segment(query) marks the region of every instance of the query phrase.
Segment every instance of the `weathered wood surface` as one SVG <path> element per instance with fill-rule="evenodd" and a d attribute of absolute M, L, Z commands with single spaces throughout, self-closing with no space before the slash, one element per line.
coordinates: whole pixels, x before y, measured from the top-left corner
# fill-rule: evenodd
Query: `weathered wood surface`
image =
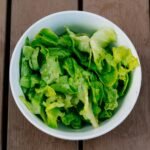
<path fill-rule="evenodd" d="M 31 0 L 12 0 L 11 8 L 11 16 L 7 15 L 6 19 L 6 6 L 9 0 L 0 0 L 0 96 L 0 135 L 1 133 L 0 142 L 0 150 L 2 144 L 2 133 L 7 135 L 7 150 L 12 150 L 61 150 L 65 149 L 72 150 L 82 149 L 82 142 L 79 147 L 77 141 L 72 142 L 58 139 L 47 135 L 43 133 L 31 125 L 22 115 L 14 102 L 13 98 L 9 89 L 9 97 L 3 94 L 4 88 L 3 84 L 4 80 L 4 76 L 8 75 L 8 71 L 4 71 L 4 67 L 9 66 L 4 63 L 5 59 L 4 55 L 9 51 L 5 46 L 10 43 L 10 54 L 12 54 L 15 45 L 18 40 L 24 31 L 32 24 L 37 20 L 51 13 L 60 11 L 65 10 L 77 10 L 79 5 L 79 8 L 88 11 L 96 13 L 105 17 L 111 20 L 122 28 L 128 35 L 133 42 L 139 54 L 142 66 L 143 77 L 142 86 L 139 98 L 137 103 L 134 109 L 127 119 L 118 127 L 111 132 L 101 137 L 91 140 L 83 141 L 83 150 L 142 150 L 140 149 L 149 150 L 150 148 L 150 103 L 149 99 L 150 95 L 150 69 L 149 65 L 150 53 L 150 27 L 149 0 L 83 0 L 83 6 L 81 0 L 37 0 L 39 1 Z M 8 99 L 8 130 L 6 134 L 2 129 L 2 112 L 7 106 L 2 107 Z M 11 37 L 7 37 L 8 41 L 5 38 L 7 29 L 6 22 L 7 18 L 9 24 L 9 17 L 11 17 L 11 32 L 6 35 Z M 7 116 L 4 116 L 6 122 Z M 10 5 L 8 8 L 7 9 L 10 9 Z M 80 2 L 80 5 L 77 3 Z M 3 141 L 6 145 L 6 142 Z"/>
<path fill-rule="evenodd" d="M 16 106 L 12 97 L 11 92 L 9 94 L 8 123 L 8 142 L 7 149 L 10 150 L 67 150 L 65 149 L 71 150 L 75 150 L 79 147 L 77 145 L 78 143 L 77 142 L 73 142 L 57 139 L 53 137 L 47 135 L 43 133 L 31 125 L 24 117 Z M 24 31 L 32 24 L 37 20 L 45 16 L 55 12 L 64 10 L 77 9 L 77 0 L 37 0 L 39 1 L 33 0 L 14 0 L 12 1 L 11 26 L 11 54 L 13 51 L 13 49 L 16 43 Z"/>
<path fill-rule="evenodd" d="M 150 55 L 150 33 L 149 26 L 150 28 L 149 21 L 149 4 L 148 0 L 83 0 L 83 10 L 93 12 L 103 16 L 111 20 L 121 27 L 128 35 L 130 37 L 134 44 L 140 57 L 141 62 L 142 66 L 143 77 L 142 86 L 139 98 L 137 103 L 134 109 L 127 119 L 118 127 L 111 132 L 101 137 L 91 140 L 85 141 L 83 147 L 84 150 L 143 150 L 150 150 L 150 99 L 149 101 L 150 93 L 150 67 L 149 63 Z"/>
<path fill-rule="evenodd" d="M 5 31 L 6 25 L 6 2 L 5 0 L 1 0 L 0 3 L 0 136 L 1 134 L 0 139 L 0 150 L 2 149 L 1 145 L 2 147 L 2 113 L 3 107 L 2 109 L 3 103 L 3 85 L 4 69 L 4 61 L 5 45 L 5 33 L 6 29 Z"/>

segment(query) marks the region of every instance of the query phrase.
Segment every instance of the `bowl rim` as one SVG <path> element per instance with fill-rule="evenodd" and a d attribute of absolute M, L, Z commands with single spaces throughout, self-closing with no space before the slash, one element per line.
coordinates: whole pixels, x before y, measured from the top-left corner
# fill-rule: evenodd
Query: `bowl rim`
<path fill-rule="evenodd" d="M 9 80 L 12 93 L 14 101 L 25 118 L 33 125 L 40 130 L 49 135 L 51 135 L 58 138 L 68 140 L 86 140 L 98 137 L 99 136 L 101 136 L 111 131 L 122 123 L 127 117 L 130 113 L 134 107 L 136 103 L 140 92 L 142 79 L 142 75 L 141 64 L 139 66 L 139 82 L 138 80 L 139 84 L 138 89 L 131 106 L 126 113 L 125 112 L 121 119 L 118 119 L 118 122 L 117 122 L 109 128 L 100 133 L 96 132 L 94 132 L 94 134 L 89 135 L 85 135 L 81 137 L 79 137 L 72 135 L 72 136 L 69 134 L 59 134 L 56 132 L 53 131 L 58 129 L 53 129 L 49 127 L 44 129 L 41 126 L 41 124 L 36 124 L 36 122 L 32 120 L 31 112 L 27 114 L 22 108 L 22 107 L 20 104 L 21 100 L 20 103 L 18 100 L 20 100 L 17 96 L 15 90 L 14 91 L 14 86 L 12 80 L 13 80 L 12 78 L 13 62 L 15 57 L 15 53 L 19 44 L 23 39 L 24 36 L 35 26 L 41 22 L 49 18 L 50 17 L 54 17 L 61 14 L 61 15 L 66 14 L 72 13 L 90 15 L 91 17 L 95 17 L 100 18 L 108 22 L 109 22 L 118 28 L 131 44 L 134 49 L 140 64 L 140 62 L 139 55 L 138 55 L 136 50 L 133 44 L 124 31 L 117 25 L 108 19 L 104 17 L 90 12 L 84 11 L 72 10 L 68 10 L 70 11 L 63 11 L 51 14 L 44 17 L 40 19 L 31 25 L 22 35 L 17 42 L 17 43 L 12 54 L 10 63 L 9 74 Z M 47 132 L 48 128 L 51 129 L 52 132 Z M 62 131 L 57 131 L 60 132 Z"/>

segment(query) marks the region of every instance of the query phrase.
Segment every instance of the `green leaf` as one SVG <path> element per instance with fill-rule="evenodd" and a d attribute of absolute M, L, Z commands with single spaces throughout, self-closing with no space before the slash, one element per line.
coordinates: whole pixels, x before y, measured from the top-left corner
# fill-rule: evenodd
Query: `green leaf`
<path fill-rule="evenodd" d="M 49 84 L 57 80 L 59 77 L 61 73 L 60 67 L 59 65 L 58 58 L 56 57 L 51 56 L 47 56 L 46 58 L 46 62 L 42 65 L 41 70 L 40 68 L 41 78 L 48 84 Z"/>
<path fill-rule="evenodd" d="M 63 47 L 70 48 L 72 47 L 72 41 L 69 35 L 67 34 L 65 34 L 61 36 L 60 37 L 58 41 L 58 44 Z"/>
<path fill-rule="evenodd" d="M 63 124 L 67 126 L 70 126 L 75 129 L 78 129 L 82 127 L 82 121 L 80 116 L 72 112 L 68 112 L 70 113 L 66 113 L 64 116 L 63 115 L 61 119 Z"/>
<path fill-rule="evenodd" d="M 41 80 L 39 76 L 36 74 L 35 75 L 31 75 L 30 78 L 31 83 L 31 87 L 32 89 L 35 85 L 40 84 L 40 80 Z"/>
<path fill-rule="evenodd" d="M 38 48 L 34 50 L 31 56 L 31 59 L 29 60 L 29 64 L 32 70 L 38 70 L 39 68 L 38 57 L 39 53 L 39 49 Z"/>
<path fill-rule="evenodd" d="M 26 100 L 24 96 L 19 96 L 19 97 L 21 100 L 26 106 L 29 110 L 29 111 L 33 113 L 34 112 L 32 106 L 30 102 Z"/>
<path fill-rule="evenodd" d="M 41 29 L 41 31 L 39 33 L 39 35 L 47 37 L 49 39 L 53 40 L 54 41 L 58 41 L 58 37 L 56 33 L 54 33 L 51 29 L 47 28 L 45 28 Z"/>
<path fill-rule="evenodd" d="M 64 68 L 71 77 L 73 77 L 77 78 L 77 76 L 81 76 L 81 68 L 77 63 L 75 60 L 76 59 L 70 58 L 68 58 L 64 60 L 63 68 Z"/>
<path fill-rule="evenodd" d="M 68 28 L 66 28 L 67 31 L 74 44 L 74 48 L 75 47 L 79 50 L 83 52 L 87 52 L 90 53 L 90 38 L 86 35 L 78 35 L 74 33 Z"/>
<path fill-rule="evenodd" d="M 34 75 L 26 76 L 22 76 L 20 80 L 20 84 L 22 87 L 29 88 L 33 88 L 35 85 L 40 84 L 40 78 L 36 75 L 32 74 Z"/>
<path fill-rule="evenodd" d="M 107 27 L 103 28 L 105 27 L 101 27 L 100 29 L 95 32 L 92 36 L 90 40 L 90 44 L 94 52 L 96 50 L 101 50 L 101 48 L 105 48 L 106 47 L 110 44 L 116 42 L 117 38 L 117 36 L 115 32 L 112 28 Z"/>
<path fill-rule="evenodd" d="M 45 107 L 41 106 L 41 108 L 40 115 L 42 119 L 44 122 L 45 123 L 47 124 L 47 118 L 45 110 Z"/>
<path fill-rule="evenodd" d="M 24 46 L 25 45 L 26 46 L 30 46 L 31 43 L 30 42 L 29 37 L 26 37 L 25 42 Z"/>
<path fill-rule="evenodd" d="M 62 59 L 62 58 L 69 57 L 71 55 L 71 51 L 68 50 L 63 48 L 48 48 L 49 54 L 50 56 L 54 56 Z"/>
<path fill-rule="evenodd" d="M 100 106 L 97 104 L 93 104 L 92 107 L 93 112 L 96 117 L 98 117 L 99 113 L 100 115 L 101 110 Z"/>
<path fill-rule="evenodd" d="M 40 114 L 41 112 L 41 107 L 42 95 L 40 94 L 35 94 L 33 98 L 32 96 L 31 102 L 32 108 L 34 114 Z"/>
<path fill-rule="evenodd" d="M 123 76 L 120 78 L 119 78 L 117 87 L 119 96 L 124 96 L 128 86 L 129 81 L 129 77 L 127 73 L 123 78 Z"/>
<path fill-rule="evenodd" d="M 30 59 L 34 50 L 31 46 L 24 46 L 23 49 L 23 55 L 28 61 Z"/>
<path fill-rule="evenodd" d="M 31 87 L 31 83 L 30 76 L 24 76 L 22 77 L 21 77 L 20 81 L 20 85 L 25 88 L 30 88 Z"/>
<path fill-rule="evenodd" d="M 35 91 L 38 95 L 39 94 L 45 95 L 47 97 L 55 97 L 56 96 L 56 92 L 55 91 L 52 87 L 48 86 L 44 86 L 46 87 L 36 88 Z"/>
<path fill-rule="evenodd" d="M 29 64 L 25 57 L 22 57 L 21 61 L 21 65 L 20 69 L 21 71 L 21 77 L 24 76 L 30 76 L 32 72 L 29 66 Z"/>
<path fill-rule="evenodd" d="M 113 43 L 116 42 L 116 38 L 117 40 L 116 34 L 114 30 L 110 28 L 101 28 L 93 34 L 90 40 L 90 43 L 93 56 L 95 64 L 97 65 L 98 69 L 98 70 L 102 70 L 101 60 L 102 60 L 104 55 L 102 54 L 106 51 L 105 50 L 104 48 L 108 46 L 108 45 Z"/>
<path fill-rule="evenodd" d="M 107 110 L 113 110 L 118 107 L 118 103 L 117 98 L 118 100 L 118 95 L 117 90 L 112 88 L 113 87 L 105 87 L 106 98 L 104 100 L 105 104 L 104 109 Z"/>
<path fill-rule="evenodd" d="M 31 102 L 27 101 L 24 96 L 20 96 L 20 98 L 22 101 L 33 114 L 40 114 L 41 110 L 41 102 L 42 98 L 41 95 L 34 95 L 31 100 Z"/>
<path fill-rule="evenodd" d="M 102 83 L 107 86 L 113 86 L 115 83 L 117 79 L 118 75 L 118 73 L 116 69 L 112 67 L 111 66 L 111 70 L 110 71 L 105 73 L 101 73 L 99 77 Z"/>
<path fill-rule="evenodd" d="M 139 64 L 138 61 L 138 59 L 133 56 L 130 49 L 124 46 L 117 46 L 119 47 L 114 47 L 113 49 L 113 53 L 114 59 L 116 62 L 117 63 L 121 63 L 121 66 L 122 64 L 124 68 L 129 72 L 136 68 Z"/>
<path fill-rule="evenodd" d="M 108 119 L 112 117 L 112 112 L 108 110 L 108 111 L 105 110 L 101 112 L 99 116 L 100 119 L 105 119 L 103 120 Z"/>
<path fill-rule="evenodd" d="M 80 83 L 78 87 L 78 97 L 82 102 L 84 105 L 83 109 L 80 111 L 80 115 L 81 115 L 83 116 L 85 120 L 89 120 L 92 125 L 94 128 L 98 127 L 98 121 L 94 115 L 93 111 L 92 110 L 92 105 L 90 101 L 89 102 L 88 91 L 88 86 L 86 82 L 82 79 L 81 79 L 79 83 Z"/>
<path fill-rule="evenodd" d="M 92 98 L 93 103 L 97 104 L 98 106 L 99 103 L 99 101 L 100 103 L 104 95 L 104 92 L 102 83 L 97 81 L 93 81 L 95 82 L 91 82 L 91 86 Z"/>
<path fill-rule="evenodd" d="M 63 116 L 63 114 L 60 110 L 59 108 L 55 108 L 48 110 L 46 109 L 47 120 L 47 124 L 51 127 L 53 128 L 57 128 L 58 126 L 58 118 Z"/>
<path fill-rule="evenodd" d="M 33 48 L 34 47 L 41 46 L 41 45 L 48 46 L 56 46 L 58 43 L 58 37 L 52 30 L 47 28 L 43 28 L 35 37 L 31 44 Z"/>
<path fill-rule="evenodd" d="M 73 94 L 77 93 L 77 89 L 74 88 L 69 85 L 69 81 L 67 82 L 58 82 L 51 85 L 52 88 L 57 92 L 59 92 L 65 94 Z"/>

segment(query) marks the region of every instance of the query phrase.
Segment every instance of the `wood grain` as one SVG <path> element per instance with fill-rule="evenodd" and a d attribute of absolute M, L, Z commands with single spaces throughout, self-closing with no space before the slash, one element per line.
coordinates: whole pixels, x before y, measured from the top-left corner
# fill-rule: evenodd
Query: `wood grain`
<path fill-rule="evenodd" d="M 0 99 L 0 150 L 1 150 L 2 140 L 2 112 L 3 96 L 2 98 L 3 92 L 3 75 L 4 71 L 3 73 L 4 67 L 4 60 L 5 44 L 5 29 L 6 19 L 5 21 L 6 17 L 6 2 L 5 0 L 1 0 L 0 3 L 0 96 L 1 94 Z"/>
<path fill-rule="evenodd" d="M 150 99 L 149 101 L 150 95 L 150 67 L 149 63 L 150 57 L 150 33 L 149 26 L 150 28 L 149 21 L 149 7 L 148 0 L 91 0 L 83 0 L 83 6 L 84 10 L 93 12 L 106 17 L 114 22 L 122 28 L 129 36 L 133 42 L 139 54 L 142 66 L 143 77 L 142 86 L 139 98 L 137 103 L 134 109 L 128 118 L 118 127 L 111 132 L 103 136 L 89 141 L 85 141 L 83 146 L 85 150 L 143 150 L 150 150 Z"/>
<path fill-rule="evenodd" d="M 67 150 L 65 149 L 72 150 L 76 150 L 78 147 L 77 142 L 73 142 L 62 140 L 57 139 L 47 135 L 43 133 L 34 127 L 25 119 L 16 106 L 12 97 L 11 92 L 9 94 L 9 101 L 8 122 L 8 150 Z M 39 1 L 33 0 L 13 0 L 12 3 L 12 11 L 11 20 L 12 20 L 11 27 L 11 54 L 13 51 L 13 49 L 16 43 L 24 31 L 32 24 L 37 20 L 51 13 L 59 11 L 66 10 L 77 9 L 77 0 L 37 0 Z"/>

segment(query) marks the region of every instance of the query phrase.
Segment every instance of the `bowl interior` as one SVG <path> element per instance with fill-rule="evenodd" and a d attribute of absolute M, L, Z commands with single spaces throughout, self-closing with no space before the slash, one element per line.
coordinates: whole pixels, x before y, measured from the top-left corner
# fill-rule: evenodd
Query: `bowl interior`
<path fill-rule="evenodd" d="M 22 46 L 24 45 L 25 38 L 28 36 L 31 40 L 39 30 L 45 27 L 50 28 L 56 32 L 56 33 L 60 34 L 64 32 L 64 27 L 66 26 L 76 32 L 85 32 L 91 34 L 99 28 L 105 26 L 111 27 L 116 31 L 118 38 L 118 45 L 124 45 L 130 48 L 134 56 L 138 57 L 136 50 L 131 42 L 121 29 L 111 22 L 104 18 L 94 14 L 86 12 L 71 11 L 67 11 L 50 15 L 40 20 L 31 26 L 23 35 L 18 42 L 13 53 L 10 66 L 10 82 L 13 96 L 17 105 L 26 118 L 34 125 L 41 130 L 46 133 L 60 138 L 72 140 L 87 139 L 102 135 L 107 132 L 111 130 L 121 123 L 125 119 L 132 109 L 137 99 L 139 93 L 141 82 L 141 67 L 136 68 L 132 75 L 132 79 L 127 93 L 121 102 L 119 109 L 116 112 L 114 116 L 110 119 L 100 124 L 99 128 L 94 129 L 90 126 L 85 127 L 79 130 L 74 130 L 61 126 L 57 129 L 52 129 L 46 125 L 34 115 L 31 113 L 29 111 L 19 98 L 20 95 L 24 95 L 19 84 L 19 63 Z"/>

